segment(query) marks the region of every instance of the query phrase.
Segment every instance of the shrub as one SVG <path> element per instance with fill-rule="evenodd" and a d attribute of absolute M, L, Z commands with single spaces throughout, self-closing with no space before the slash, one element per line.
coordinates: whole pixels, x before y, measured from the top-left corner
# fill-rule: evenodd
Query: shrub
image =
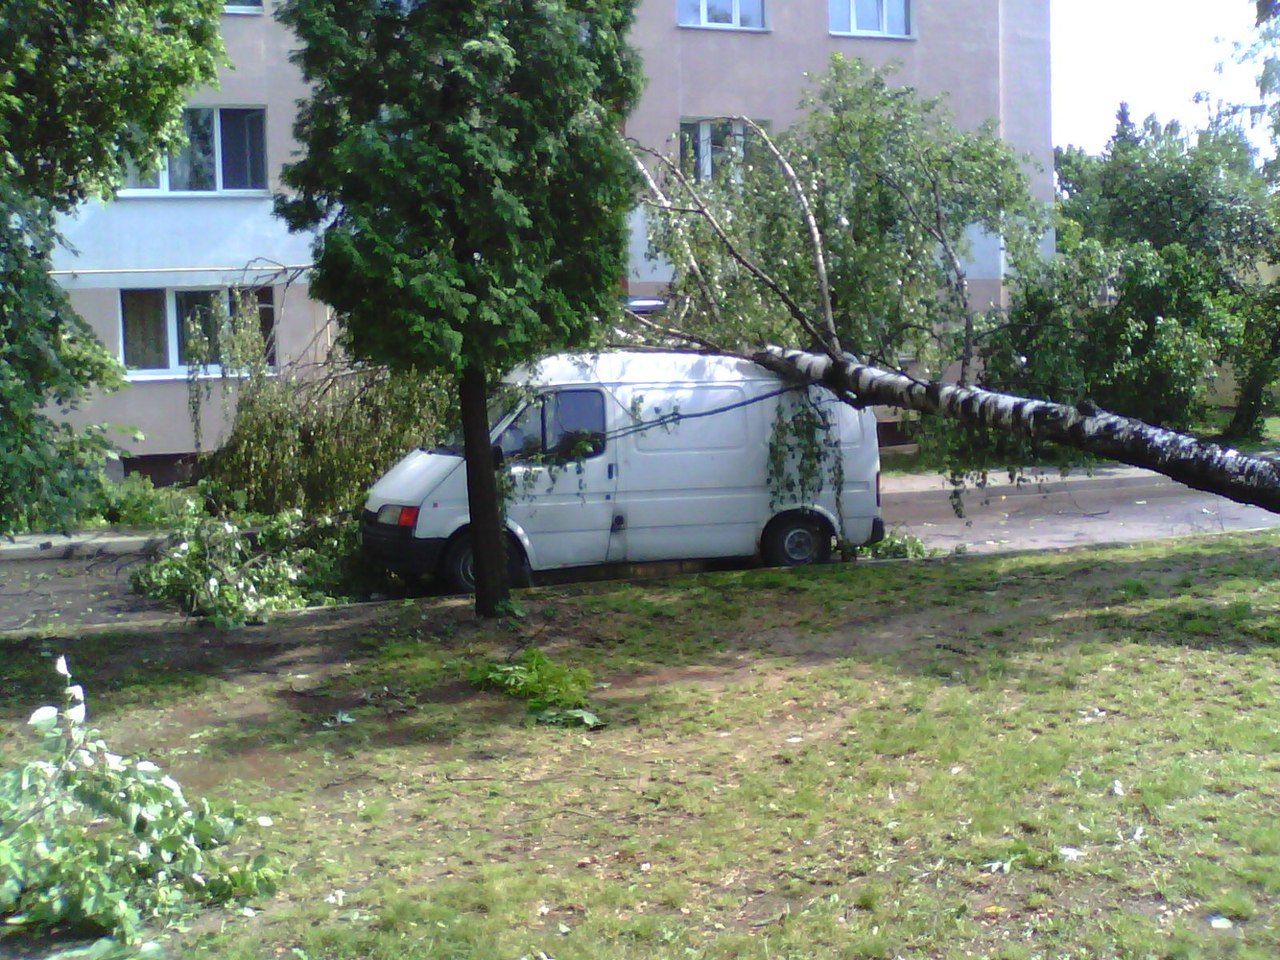
<path fill-rule="evenodd" d="M 98 732 L 86 726 L 86 707 L 82 687 L 73 683 L 64 658 L 58 658 L 56 669 L 65 680 L 63 707 L 43 706 L 33 713 L 28 723 L 39 737 L 43 756 L 0 775 L 0 915 L 7 924 L 37 929 L 68 927 L 106 935 L 91 956 L 129 956 L 122 947 L 138 943 L 144 923 L 173 915 L 193 901 L 218 903 L 272 892 L 278 873 L 264 857 L 230 863 L 212 851 L 226 844 L 246 820 L 238 810 L 216 811 L 205 801 L 188 801 L 177 783 L 148 760 L 126 758 L 110 751 Z"/>

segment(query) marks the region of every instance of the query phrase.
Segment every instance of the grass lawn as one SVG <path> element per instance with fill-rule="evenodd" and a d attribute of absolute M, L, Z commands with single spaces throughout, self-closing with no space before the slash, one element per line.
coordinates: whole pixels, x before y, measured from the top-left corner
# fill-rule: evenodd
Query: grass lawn
<path fill-rule="evenodd" d="M 522 595 L 526 618 L 480 627 L 461 601 L 420 601 L 310 613 L 228 635 L 197 626 L 177 631 L 6 641 L 0 663 L 1 752 L 24 750 L 21 719 L 58 692 L 50 658 L 66 651 L 107 739 L 165 764 L 190 792 L 238 802 L 275 823 L 249 836 L 290 868 L 280 894 L 247 910 L 209 913 L 172 932 L 171 957 L 318 960 L 709 958 L 1268 958 L 1280 957 L 1280 537 L 1262 534 L 1060 553 L 723 573 L 661 581 L 556 587 Z M 466 686 L 449 662 L 474 653 L 503 656 L 536 642 L 558 663 L 589 668 L 598 683 L 592 702 L 610 726 L 593 732 L 531 725 L 523 704 Z"/>

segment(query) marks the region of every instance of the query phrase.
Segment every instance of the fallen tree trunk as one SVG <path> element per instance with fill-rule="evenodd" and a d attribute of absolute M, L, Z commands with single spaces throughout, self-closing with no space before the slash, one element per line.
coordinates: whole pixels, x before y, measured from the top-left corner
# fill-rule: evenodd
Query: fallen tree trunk
<path fill-rule="evenodd" d="M 771 347 L 753 359 L 783 376 L 821 384 L 859 405 L 886 405 L 1021 434 L 1035 440 L 1055 442 L 1100 457 L 1156 471 L 1186 486 L 1280 513 L 1280 462 L 1248 455 L 1163 428 L 1104 411 L 1003 394 L 976 387 L 926 383 L 848 359 L 835 360 L 825 355 Z"/>

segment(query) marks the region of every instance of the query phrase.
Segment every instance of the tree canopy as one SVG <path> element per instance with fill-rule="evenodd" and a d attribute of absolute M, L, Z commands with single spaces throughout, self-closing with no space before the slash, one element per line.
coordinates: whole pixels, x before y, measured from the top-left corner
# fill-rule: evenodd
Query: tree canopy
<path fill-rule="evenodd" d="M 297 118 L 296 133 L 306 152 L 282 176 L 295 193 L 277 206 L 293 229 L 319 228 L 311 290 L 336 309 L 354 354 L 400 367 L 439 370 L 457 377 L 467 454 L 472 540 L 476 546 L 478 610 L 491 613 L 505 593 L 494 557 L 502 548 L 485 407 L 487 382 L 492 375 L 539 353 L 580 343 L 619 308 L 620 281 L 626 270 L 626 215 L 634 200 L 632 163 L 617 131 L 639 90 L 638 62 L 624 39 L 633 19 L 633 0 L 446 0 L 427 2 L 347 0 L 289 0 L 278 14 L 303 43 L 295 59 L 313 90 Z"/>
<path fill-rule="evenodd" d="M 119 381 L 119 366 L 71 308 L 64 292 L 49 276 L 50 256 L 57 242 L 55 214 L 70 211 L 90 196 L 111 196 L 130 159 L 150 163 L 178 136 L 181 107 L 193 86 L 213 81 L 223 53 L 218 28 L 220 0 L 114 0 L 110 3 L 84 3 L 71 0 L 7 0 L 0 22 L 0 535 L 34 522 L 61 523 L 71 516 L 88 482 L 96 475 L 107 447 L 100 434 L 79 435 L 49 415 L 47 406 L 73 406 L 94 386 L 109 388 Z"/>

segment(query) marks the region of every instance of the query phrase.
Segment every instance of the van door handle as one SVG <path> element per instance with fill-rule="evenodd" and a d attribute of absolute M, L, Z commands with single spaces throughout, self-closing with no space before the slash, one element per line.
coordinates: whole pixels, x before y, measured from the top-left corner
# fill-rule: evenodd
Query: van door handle
<path fill-rule="evenodd" d="M 607 478 L 611 480 L 615 477 L 615 463 L 609 463 L 607 469 Z"/>

